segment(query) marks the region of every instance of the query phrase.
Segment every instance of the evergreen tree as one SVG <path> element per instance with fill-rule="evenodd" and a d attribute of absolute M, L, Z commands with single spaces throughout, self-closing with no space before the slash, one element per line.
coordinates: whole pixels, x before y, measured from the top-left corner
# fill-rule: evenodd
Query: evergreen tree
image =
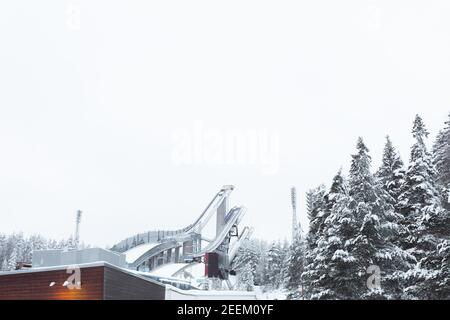
<path fill-rule="evenodd" d="M 1 266 L 0 270 L 3 271 L 7 271 L 9 270 L 8 265 L 8 260 L 6 259 L 4 259 Z"/>
<path fill-rule="evenodd" d="M 233 262 L 233 268 L 236 272 L 239 279 L 239 274 L 251 270 L 252 278 L 253 282 L 257 274 L 258 267 L 260 260 L 260 256 L 258 253 L 258 247 L 255 241 L 247 240 L 242 243 L 239 249 L 236 257 Z"/>
<path fill-rule="evenodd" d="M 32 263 L 32 254 L 34 250 L 53 249 L 69 249 L 72 242 L 69 239 L 68 241 L 62 240 L 58 242 L 52 239 L 47 240 L 41 236 L 37 235 L 33 235 L 27 238 L 24 237 L 22 233 L 14 233 L 7 236 L 0 233 L 0 270 L 4 271 L 14 269 L 18 263 L 22 262 L 25 263 Z M 86 247 L 83 243 L 82 247 Z"/>
<path fill-rule="evenodd" d="M 280 287 L 284 289 L 288 287 L 287 286 L 289 278 L 288 273 L 290 265 L 291 253 L 291 244 L 286 240 L 285 240 L 282 246 L 282 261 L 281 274 L 280 278 L 281 280 Z"/>
<path fill-rule="evenodd" d="M 449 261 L 445 244 L 449 237 L 449 212 L 443 208 L 436 184 L 436 180 L 439 176 L 436 172 L 426 147 L 425 140 L 429 135 L 420 117 L 416 116 L 412 132 L 415 142 L 411 149 L 411 158 L 401 196 L 405 225 L 408 231 L 404 238 L 403 245 L 417 258 L 417 265 L 408 272 L 405 277 L 407 286 L 405 290 L 405 298 L 427 298 L 442 297 L 442 292 L 446 292 L 444 284 L 449 282 L 445 280 L 445 270 L 440 267 Z M 437 149 L 436 145 L 434 151 L 436 160 Z"/>
<path fill-rule="evenodd" d="M 335 204 L 340 195 L 348 194 L 347 193 L 347 187 L 345 179 L 343 175 L 342 174 L 342 169 L 340 169 L 333 179 L 332 184 L 329 191 L 325 196 L 325 201 L 327 210 L 330 211 Z"/>
<path fill-rule="evenodd" d="M 412 258 L 391 241 L 396 238 L 400 229 L 398 225 L 400 215 L 396 214 L 393 207 L 389 202 L 389 195 L 376 182 L 370 171 L 371 158 L 363 141 L 359 139 L 357 147 L 358 153 L 354 155 L 350 172 L 350 187 L 349 192 L 350 200 L 348 207 L 353 213 L 359 227 L 356 237 L 350 239 L 343 247 L 349 247 L 347 251 L 352 253 L 361 268 L 358 273 L 361 279 L 352 284 L 356 287 L 363 282 L 360 297 L 383 299 L 396 298 L 399 291 L 400 280 L 409 266 L 408 259 Z M 370 266 L 376 266 L 381 271 L 381 285 L 377 288 L 370 288 L 366 287 L 367 271 Z"/>
<path fill-rule="evenodd" d="M 7 264 L 7 270 L 10 271 L 15 270 L 17 264 L 18 250 L 16 247 L 14 247 L 11 253 L 11 254 L 8 259 Z"/>
<path fill-rule="evenodd" d="M 7 239 L 5 235 L 1 234 L 0 235 L 0 271 L 6 270 L 7 260 Z"/>
<path fill-rule="evenodd" d="M 402 207 L 400 204 L 400 198 L 405 180 L 405 175 L 404 164 L 395 148 L 394 147 L 388 135 L 387 137 L 382 159 L 382 163 L 375 176 L 382 189 L 387 193 L 387 202 L 393 206 L 396 213 L 400 213 Z M 397 246 L 402 247 L 403 239 L 408 233 L 404 223 L 404 218 L 402 215 L 396 214 L 395 219 L 397 230 L 394 237 L 390 239 Z"/>
<path fill-rule="evenodd" d="M 289 292 L 288 298 L 297 300 L 303 297 L 303 286 L 302 275 L 304 271 L 305 261 L 305 250 L 306 248 L 304 239 L 302 237 L 300 232 L 297 232 L 294 238 L 294 240 L 290 248 L 290 252 L 289 256 L 287 274 L 287 283 L 286 287 Z"/>
<path fill-rule="evenodd" d="M 56 240 L 52 239 L 46 241 L 46 246 L 44 247 L 41 248 L 43 249 L 57 249 L 58 247 L 58 242 Z"/>
<path fill-rule="evenodd" d="M 412 132 L 415 142 L 411 149 L 411 153 L 410 162 L 407 170 L 403 187 L 403 191 L 400 197 L 402 208 L 405 215 L 414 215 L 426 206 L 438 204 L 437 199 L 438 192 L 434 186 L 434 180 L 436 173 L 431 161 L 431 157 L 427 150 L 425 141 L 429 134 L 421 118 L 418 114 L 415 119 Z"/>
<path fill-rule="evenodd" d="M 247 264 L 245 264 L 239 271 L 237 275 L 237 284 L 236 286 L 238 290 L 245 291 L 253 291 L 254 283 L 254 277 L 251 265 Z"/>
<path fill-rule="evenodd" d="M 326 207 L 325 197 L 326 193 L 326 188 L 324 185 L 320 185 L 320 186 L 307 192 L 306 197 L 308 216 L 310 222 L 309 226 L 310 226 L 307 238 L 310 249 L 313 249 L 321 232 L 323 231 L 324 226 L 324 222 L 327 216 Z"/>
<path fill-rule="evenodd" d="M 71 250 L 76 249 L 76 243 L 75 239 L 71 236 L 65 241 L 63 240 L 62 244 L 61 242 L 62 249 L 67 250 Z"/>
<path fill-rule="evenodd" d="M 439 132 L 433 147 L 433 163 L 436 169 L 437 173 L 436 180 L 438 184 L 439 191 L 441 192 L 442 200 L 444 206 L 448 209 L 450 209 L 450 166 L 450 113 L 449 116 L 449 120 L 445 124 L 445 128 Z"/>
<path fill-rule="evenodd" d="M 400 209 L 399 202 L 399 198 L 402 191 L 402 186 L 404 182 L 405 176 L 404 164 L 395 148 L 394 147 L 388 135 L 387 137 L 382 160 L 382 164 L 377 173 L 376 172 L 376 176 L 383 188 L 390 196 L 389 202 L 398 210 Z"/>
<path fill-rule="evenodd" d="M 440 205 L 439 193 L 435 187 L 435 179 L 436 173 L 432 164 L 430 154 L 428 153 L 425 141 L 429 134 L 420 116 L 416 115 L 412 132 L 415 142 L 411 149 L 411 156 L 409 165 L 406 174 L 400 197 L 400 204 L 402 212 L 405 218 L 404 223 L 407 233 L 403 235 L 403 247 L 409 250 L 419 260 L 425 256 L 429 250 L 432 250 L 434 245 L 426 240 L 423 236 L 423 228 L 419 228 L 420 221 L 424 215 L 432 214 Z"/>
<path fill-rule="evenodd" d="M 348 195 L 342 195 L 335 203 L 326 222 L 326 231 L 319 240 L 316 252 L 316 258 L 319 262 L 311 272 L 312 276 L 311 287 L 315 288 L 311 295 L 312 299 L 355 299 L 364 294 L 364 282 L 362 278 L 365 274 L 364 263 L 361 256 L 363 252 L 358 246 L 357 241 L 364 217 L 370 212 L 367 199 L 372 190 L 374 184 L 370 173 L 370 158 L 367 148 L 360 137 L 357 146 L 357 154 L 352 156 L 353 160 L 351 165 Z M 364 248 L 370 250 L 373 254 L 373 248 Z M 366 246 L 368 241 L 363 241 Z"/>
<path fill-rule="evenodd" d="M 450 299 L 450 212 L 442 208 L 435 210 L 431 215 L 422 218 L 419 225 L 420 230 L 425 242 L 429 245 L 429 249 L 424 257 L 419 262 L 416 268 L 410 270 L 407 276 L 410 286 L 405 290 L 407 294 L 405 298 L 426 299 Z"/>
<path fill-rule="evenodd" d="M 352 299 L 369 298 L 374 299 L 393 298 L 397 292 L 394 284 L 398 283 L 401 276 L 401 271 L 407 268 L 407 254 L 389 241 L 398 229 L 397 222 L 398 217 L 389 203 L 387 193 L 376 183 L 373 175 L 370 171 L 371 158 L 361 137 L 357 145 L 357 153 L 352 156 L 348 194 L 342 194 L 337 198 L 325 223 L 325 232 L 319 237 L 318 242 L 313 254 L 316 263 L 308 266 L 304 276 L 308 286 L 309 296 L 314 299 Z M 366 283 L 368 277 L 366 273 L 370 266 L 376 266 L 380 269 L 382 282 L 380 287 L 374 288 L 369 288 Z"/>
<path fill-rule="evenodd" d="M 268 275 L 268 264 L 267 251 L 268 253 L 267 245 L 266 241 L 261 240 L 259 241 L 253 240 L 253 242 L 256 248 L 258 259 L 258 265 L 257 265 L 254 277 L 254 281 L 255 285 L 260 286 L 266 286 L 268 283 L 269 276 Z"/>
<path fill-rule="evenodd" d="M 317 188 L 309 190 L 306 194 L 306 201 L 308 217 L 310 218 L 314 216 L 317 212 L 319 208 L 323 207 L 322 205 L 324 202 L 324 197 L 326 188 L 323 184 L 317 187 Z"/>
<path fill-rule="evenodd" d="M 268 252 L 267 258 L 268 268 L 268 281 L 269 287 L 273 289 L 277 289 L 281 286 L 283 274 L 282 273 L 284 259 L 284 255 L 282 251 L 281 244 L 279 243 L 273 242 Z"/>
<path fill-rule="evenodd" d="M 329 288 L 331 284 L 328 269 L 330 265 L 333 253 L 337 248 L 332 242 L 334 238 L 329 238 L 329 230 L 333 226 L 331 222 L 335 216 L 334 207 L 347 192 L 346 182 L 340 169 L 334 178 L 329 192 L 323 197 L 325 203 L 321 202 L 316 206 L 319 210 L 310 214 L 310 228 L 306 240 L 306 244 L 299 243 L 293 248 L 294 254 L 302 254 L 301 258 L 304 259 L 304 271 L 300 280 L 296 280 L 293 284 L 297 284 L 302 280 L 303 295 L 309 298 L 324 299 L 334 296 Z M 295 247 L 304 248 L 304 250 L 296 250 Z M 322 197 L 317 198 L 322 199 Z"/>

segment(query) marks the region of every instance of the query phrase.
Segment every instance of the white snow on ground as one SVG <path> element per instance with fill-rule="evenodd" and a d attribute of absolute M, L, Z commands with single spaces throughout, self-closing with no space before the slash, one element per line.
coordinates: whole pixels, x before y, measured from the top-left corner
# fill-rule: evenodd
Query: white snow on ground
<path fill-rule="evenodd" d="M 204 275 L 205 267 L 204 263 L 171 263 L 169 264 L 163 265 L 149 272 L 145 271 L 139 271 L 131 270 L 131 272 L 142 275 L 169 279 L 174 280 L 180 280 L 190 284 L 194 287 L 198 287 L 207 282 L 207 280 Z"/>
<path fill-rule="evenodd" d="M 183 270 L 183 271 L 176 275 L 178 277 L 184 279 L 189 280 L 191 284 L 195 287 L 202 287 L 202 285 L 208 282 L 207 278 L 205 276 L 205 264 L 203 263 L 193 263 Z"/>
<path fill-rule="evenodd" d="M 126 257 L 126 261 L 127 263 L 131 263 L 135 262 L 135 261 L 149 250 L 158 245 L 160 244 L 158 243 L 147 243 L 135 247 L 130 249 L 124 253 Z"/>
<path fill-rule="evenodd" d="M 263 291 L 260 287 L 255 287 L 255 293 L 258 301 L 259 300 L 286 300 L 288 293 L 281 289 L 277 290 L 270 291 L 264 292 Z"/>
<path fill-rule="evenodd" d="M 204 263 L 191 263 L 189 264 L 179 263 L 175 264 L 166 265 L 152 271 L 151 272 L 152 275 L 164 277 L 171 277 L 181 279 L 190 282 L 191 286 L 198 287 L 206 282 L 205 273 L 205 267 Z"/>
<path fill-rule="evenodd" d="M 201 278 L 205 276 L 205 264 L 203 263 L 193 263 L 188 266 L 188 267 L 184 269 L 182 273 L 186 275 L 188 274 L 192 276 L 194 278 Z"/>
<path fill-rule="evenodd" d="M 219 291 L 211 290 L 207 291 L 203 290 L 181 290 L 170 285 L 166 285 L 166 299 L 169 300 L 256 300 L 256 296 L 254 292 L 230 291 Z"/>
<path fill-rule="evenodd" d="M 172 277 L 181 269 L 187 266 L 189 264 L 185 263 L 171 263 L 169 264 L 163 265 L 151 271 L 150 274 L 155 276 L 162 277 Z"/>

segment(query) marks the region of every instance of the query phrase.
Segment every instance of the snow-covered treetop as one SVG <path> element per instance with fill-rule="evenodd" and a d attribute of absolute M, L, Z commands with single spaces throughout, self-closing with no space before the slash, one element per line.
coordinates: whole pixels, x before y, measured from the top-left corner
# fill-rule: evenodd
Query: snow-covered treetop
<path fill-rule="evenodd" d="M 412 131 L 413 137 L 419 141 L 423 142 L 423 138 L 427 138 L 429 134 L 428 130 L 427 130 L 425 125 L 422 119 L 419 115 L 416 115 Z"/>

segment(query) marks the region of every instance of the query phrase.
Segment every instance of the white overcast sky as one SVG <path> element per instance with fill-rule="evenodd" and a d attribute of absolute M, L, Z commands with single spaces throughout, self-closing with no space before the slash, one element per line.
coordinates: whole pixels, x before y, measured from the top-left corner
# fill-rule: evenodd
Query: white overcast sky
<path fill-rule="evenodd" d="M 372 153 L 375 167 L 379 165 L 385 135 L 389 134 L 405 160 L 409 158 L 411 124 L 416 113 L 421 113 L 434 138 L 450 110 L 450 1 L 161 1 L 60 1 L 13 0 L 0 2 L 0 232 L 23 231 L 27 235 L 37 232 L 54 239 L 72 235 L 76 209 L 84 210 L 80 236 L 84 242 L 99 246 L 111 245 L 132 234 L 151 229 L 173 229 L 191 223 L 223 184 L 235 184 L 232 203 L 245 205 L 248 209 L 244 223 L 254 226 L 256 236 L 268 239 L 288 238 L 290 234 L 290 186 L 298 187 L 301 222 L 307 224 L 304 208 L 304 191 L 321 183 L 327 183 L 342 165 L 346 171 L 358 136 L 363 136 Z M 257 164 L 178 164 L 173 161 L 174 132 L 186 132 L 195 140 L 195 128 L 200 124 L 204 131 L 252 130 L 279 137 L 278 172 L 265 174 Z"/>

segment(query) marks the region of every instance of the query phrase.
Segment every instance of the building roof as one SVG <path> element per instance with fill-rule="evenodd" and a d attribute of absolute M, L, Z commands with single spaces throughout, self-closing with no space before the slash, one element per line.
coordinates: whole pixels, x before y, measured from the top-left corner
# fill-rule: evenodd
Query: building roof
<path fill-rule="evenodd" d="M 98 267 L 107 267 L 129 274 L 139 278 L 156 284 L 161 285 L 161 283 L 143 276 L 136 273 L 131 270 L 119 267 L 116 266 L 107 262 L 101 261 L 96 261 L 98 262 L 85 263 L 73 265 L 62 265 L 58 266 L 44 267 L 25 269 L 10 271 L 0 272 L 0 276 L 3 276 L 17 274 L 26 274 L 44 272 L 52 271 L 65 270 L 70 267 L 74 267 L 75 266 L 81 269 L 85 268 Z"/>

